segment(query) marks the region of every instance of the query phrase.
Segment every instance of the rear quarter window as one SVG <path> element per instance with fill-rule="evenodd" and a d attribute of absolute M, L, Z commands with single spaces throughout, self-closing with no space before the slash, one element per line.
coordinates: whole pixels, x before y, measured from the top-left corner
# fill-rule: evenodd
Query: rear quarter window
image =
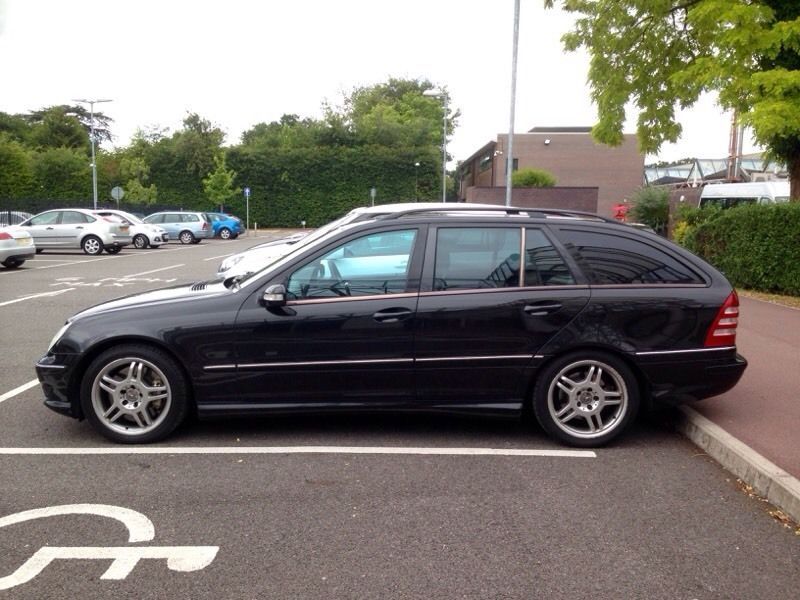
<path fill-rule="evenodd" d="M 690 284 L 704 285 L 705 281 L 694 269 L 680 259 L 644 240 L 639 240 L 629 236 L 562 228 L 558 230 L 558 236 L 593 285 Z"/>

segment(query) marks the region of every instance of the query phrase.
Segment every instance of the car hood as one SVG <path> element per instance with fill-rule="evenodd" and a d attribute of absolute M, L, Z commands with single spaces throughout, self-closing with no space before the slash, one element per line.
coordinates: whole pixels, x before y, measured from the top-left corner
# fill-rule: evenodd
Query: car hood
<path fill-rule="evenodd" d="M 217 274 L 218 277 L 227 279 L 238 276 L 259 271 L 291 252 L 297 247 L 295 243 L 283 243 L 264 247 L 254 248 L 228 258 L 221 264 Z"/>
<path fill-rule="evenodd" d="M 138 307 L 145 305 L 155 305 L 167 303 L 186 302 L 191 302 L 210 297 L 233 293 L 220 282 L 209 282 L 205 281 L 191 284 L 186 284 L 139 293 L 119 298 L 90 307 L 73 315 L 69 321 L 79 320 L 86 317 Z"/>

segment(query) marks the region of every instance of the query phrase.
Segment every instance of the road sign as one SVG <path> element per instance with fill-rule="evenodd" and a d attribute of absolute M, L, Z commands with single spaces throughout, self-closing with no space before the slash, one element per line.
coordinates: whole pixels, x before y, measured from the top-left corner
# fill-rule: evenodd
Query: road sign
<path fill-rule="evenodd" d="M 246 198 L 249 198 L 251 191 L 249 187 L 245 187 L 243 191 Z"/>
<path fill-rule="evenodd" d="M 115 186 L 111 191 L 111 198 L 118 202 L 124 197 L 124 192 L 123 188 L 119 186 Z"/>

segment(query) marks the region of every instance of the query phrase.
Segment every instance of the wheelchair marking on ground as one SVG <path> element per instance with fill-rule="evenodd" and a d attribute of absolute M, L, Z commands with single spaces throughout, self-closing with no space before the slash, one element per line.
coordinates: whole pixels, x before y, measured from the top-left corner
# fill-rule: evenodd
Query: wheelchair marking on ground
<path fill-rule="evenodd" d="M 302 454 L 389 455 L 462 456 L 552 457 L 559 458 L 597 458 L 596 452 L 589 450 L 539 449 L 461 447 L 410 447 L 388 446 L 211 446 L 207 447 L 121 446 L 103 447 L 0 447 L 0 455 L 33 456 L 48 456 L 87 455 L 91 456 L 116 455 L 275 455 Z"/>

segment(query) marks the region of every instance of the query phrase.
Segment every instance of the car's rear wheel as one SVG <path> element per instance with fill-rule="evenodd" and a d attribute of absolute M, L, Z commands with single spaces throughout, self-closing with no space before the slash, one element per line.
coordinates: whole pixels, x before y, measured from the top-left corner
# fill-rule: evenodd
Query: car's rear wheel
<path fill-rule="evenodd" d="M 226 240 L 231 238 L 232 237 L 232 233 L 230 229 L 226 227 L 224 227 L 220 230 L 219 234 L 220 238 Z"/>
<path fill-rule="evenodd" d="M 133 239 L 133 243 L 136 249 L 143 249 L 147 248 L 150 244 L 148 239 L 145 235 L 141 234 L 137 234 Z"/>
<path fill-rule="evenodd" d="M 102 242 L 98 237 L 90 235 L 83 239 L 81 246 L 84 253 L 88 255 L 97 255 L 101 254 L 103 250 L 103 246 Z"/>
<path fill-rule="evenodd" d="M 179 234 L 179 239 L 182 244 L 188 244 L 195 243 L 195 237 L 191 231 L 186 230 Z"/>
<path fill-rule="evenodd" d="M 113 441 L 125 443 L 150 443 L 165 438 L 185 419 L 188 409 L 188 388 L 184 374 L 174 360 L 161 350 L 143 345 L 123 345 L 104 352 L 93 361 L 85 373 L 81 389 L 81 402 L 83 413 L 97 431 Z"/>
<path fill-rule="evenodd" d="M 636 377 L 628 365 L 615 356 L 601 352 L 585 351 L 563 356 L 546 365 L 537 378 L 533 394 L 533 409 L 537 420 L 545 431 L 554 438 L 569 445 L 583 447 L 595 447 L 604 445 L 619 435 L 635 417 L 639 406 L 639 395 Z"/>
<path fill-rule="evenodd" d="M 15 269 L 21 266 L 26 261 L 23 259 L 15 259 L 11 258 L 1 262 L 3 266 L 9 269 Z"/>

